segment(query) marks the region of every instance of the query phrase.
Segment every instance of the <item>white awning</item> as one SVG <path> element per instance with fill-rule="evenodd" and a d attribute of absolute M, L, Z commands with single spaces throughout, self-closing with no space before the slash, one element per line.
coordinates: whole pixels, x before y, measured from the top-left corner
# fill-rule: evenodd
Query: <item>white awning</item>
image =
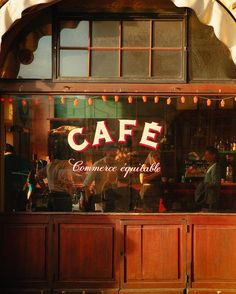
<path fill-rule="evenodd" d="M 202 23 L 212 26 L 214 29 L 215 35 L 230 49 L 233 61 L 236 65 L 236 0 L 170 0 L 178 7 L 187 7 L 193 9 Z M 0 46 L 2 39 L 3 35 L 7 32 L 14 22 L 22 17 L 22 13 L 27 9 L 36 5 L 43 4 L 48 4 L 50 5 L 56 2 L 63 1 L 61 0 L 9 0 L 0 8 Z"/>
<path fill-rule="evenodd" d="M 236 65 L 236 0 L 223 0 L 219 1 L 213 0 L 170 0 L 178 7 L 187 7 L 193 9 L 201 22 L 208 25 L 213 27 L 216 37 L 224 43 L 229 49 L 231 53 L 233 61 Z"/>

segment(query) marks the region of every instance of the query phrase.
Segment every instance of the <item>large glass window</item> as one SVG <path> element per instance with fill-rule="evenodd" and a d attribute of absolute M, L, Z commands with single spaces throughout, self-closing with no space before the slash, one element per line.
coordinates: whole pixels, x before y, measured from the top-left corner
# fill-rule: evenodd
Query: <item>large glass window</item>
<path fill-rule="evenodd" d="M 137 95 L 121 96 L 87 95 L 65 96 L 20 95 L 2 97 L 1 102 L 4 106 L 5 139 L 8 144 L 5 155 L 5 181 L 6 211 L 30 209 L 34 211 L 59 211 L 120 212 L 161 212 L 164 206 L 167 211 L 188 211 L 192 209 L 194 191 L 198 182 L 202 181 L 209 167 L 205 151 L 208 145 L 215 146 L 219 153 L 218 161 L 220 168 L 219 178 L 223 197 L 234 188 L 236 180 L 236 163 L 235 102 L 233 97 L 176 97 L 141 96 Z"/>

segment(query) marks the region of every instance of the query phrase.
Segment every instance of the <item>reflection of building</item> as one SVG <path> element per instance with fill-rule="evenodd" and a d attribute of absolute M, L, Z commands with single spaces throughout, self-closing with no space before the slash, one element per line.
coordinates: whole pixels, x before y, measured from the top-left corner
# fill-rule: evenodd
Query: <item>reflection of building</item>
<path fill-rule="evenodd" d="M 187 155 L 193 150 L 201 154 L 206 145 L 213 144 L 220 146 L 222 161 L 226 170 L 229 164 L 236 170 L 235 145 L 236 80 L 235 25 L 235 1 L 205 1 L 203 6 L 198 0 L 188 8 L 184 8 L 190 1 L 132 0 L 126 1 L 90 0 L 32 1 L 28 4 L 19 5 L 20 0 L 0 1 L 0 34 L 3 34 L 0 55 L 1 142 L 5 141 L 14 144 L 21 156 L 29 158 L 47 159 L 56 143 L 60 145 L 66 140 L 66 134 L 53 134 L 53 130 L 65 127 L 85 127 L 87 138 L 92 142 L 95 122 L 99 120 L 106 120 L 111 130 L 111 136 L 117 140 L 117 119 L 138 119 L 139 124 L 135 130 L 133 138 L 127 142 L 128 151 L 135 154 L 132 160 L 137 164 L 143 161 L 149 150 L 143 148 L 136 143 L 145 122 L 156 121 L 164 125 L 162 140 L 164 178 L 176 181 L 177 193 L 191 193 L 192 187 L 181 186 L 180 180 L 184 173 L 184 163 Z M 98 160 L 103 149 L 95 147 L 84 154 L 85 159 Z M 132 288 L 139 287 L 134 283 L 140 278 L 141 273 L 129 271 Z M 1 188 L 0 206 L 3 211 L 3 192 L 4 180 L 1 172 L 0 184 Z M 231 194 L 235 183 L 229 183 L 222 188 L 227 189 L 226 194 Z M 9 11 L 16 11 L 16 15 L 8 16 Z M 141 233 L 135 226 L 129 230 Z M 117 288 L 118 282 L 114 277 L 115 281 L 112 285 Z M 199 280 L 205 278 L 197 271 Z M 100 277 L 106 277 L 106 268 Z M 71 278 L 65 275 L 65 284 Z M 1 156 L 1 171 L 3 171 L 3 160 Z M 236 171 L 232 179 L 236 181 Z"/>

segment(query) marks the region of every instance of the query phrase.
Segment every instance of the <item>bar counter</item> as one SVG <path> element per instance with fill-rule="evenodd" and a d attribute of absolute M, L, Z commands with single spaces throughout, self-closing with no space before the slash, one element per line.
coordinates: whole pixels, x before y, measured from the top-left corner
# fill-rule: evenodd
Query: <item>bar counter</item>
<path fill-rule="evenodd" d="M 120 294 L 133 293 L 185 293 L 186 289 L 191 293 L 236 293 L 236 256 L 235 252 L 236 244 L 236 213 L 160 213 L 144 214 L 132 213 L 128 214 L 112 213 L 41 213 L 26 213 L 0 214 L 0 293 L 48 293 L 77 293 L 81 294 L 96 293 Z"/>

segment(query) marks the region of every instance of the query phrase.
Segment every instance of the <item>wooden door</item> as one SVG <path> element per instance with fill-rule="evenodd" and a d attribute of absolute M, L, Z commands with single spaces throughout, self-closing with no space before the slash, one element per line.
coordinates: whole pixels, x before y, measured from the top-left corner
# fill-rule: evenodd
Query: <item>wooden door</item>
<path fill-rule="evenodd" d="M 176 293 L 180 293 L 186 286 L 186 221 L 174 217 L 168 219 L 164 217 L 148 221 L 142 220 L 122 221 L 122 229 L 124 237 L 122 241 L 121 250 L 122 259 L 121 262 L 121 287 L 126 289 L 145 288 L 157 288 L 155 289 L 168 288 L 177 289 Z M 131 292 L 123 290 L 121 293 L 129 293 Z M 151 291 L 145 292 L 139 292 L 142 293 L 151 293 Z"/>

